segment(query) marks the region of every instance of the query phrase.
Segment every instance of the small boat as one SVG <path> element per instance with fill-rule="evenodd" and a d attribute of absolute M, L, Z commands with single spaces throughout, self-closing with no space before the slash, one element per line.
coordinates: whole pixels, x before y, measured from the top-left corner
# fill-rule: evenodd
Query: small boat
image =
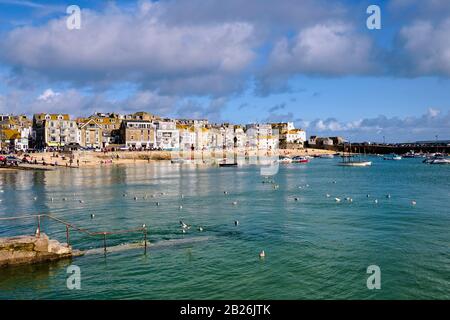
<path fill-rule="evenodd" d="M 296 156 L 292 158 L 291 162 L 294 163 L 308 163 L 309 161 L 309 159 L 305 157 L 300 156 Z"/>
<path fill-rule="evenodd" d="M 401 160 L 402 158 L 402 157 L 394 153 L 390 154 L 384 157 L 384 160 Z"/>
<path fill-rule="evenodd" d="M 323 154 L 318 157 L 320 158 L 329 159 L 333 159 L 334 157 L 334 155 L 332 154 Z"/>
<path fill-rule="evenodd" d="M 366 161 L 350 159 L 345 160 L 346 157 L 342 157 L 344 158 L 343 161 L 338 163 L 339 166 L 359 167 L 364 167 L 373 165 L 371 161 Z M 350 158 L 349 156 L 348 158 Z"/>
<path fill-rule="evenodd" d="M 339 166 L 354 167 L 362 167 L 371 166 L 373 162 L 369 161 L 364 161 L 361 159 L 361 155 L 359 155 L 359 159 L 355 159 L 355 156 L 351 154 L 346 155 L 345 152 L 345 144 L 344 146 L 344 150 L 342 156 L 342 161 L 338 163 Z M 351 150 L 351 143 L 350 146 L 349 150 Z"/>
<path fill-rule="evenodd" d="M 444 155 L 440 154 L 435 154 L 434 156 L 428 157 L 424 160 L 423 159 L 423 163 L 430 164 L 450 164 L 450 160 L 445 158 Z"/>
<path fill-rule="evenodd" d="M 282 156 L 280 156 L 278 162 L 281 163 L 285 164 L 292 163 L 292 159 L 288 157 Z"/>
<path fill-rule="evenodd" d="M 224 163 L 219 163 L 219 167 L 233 167 L 237 166 L 237 163 L 236 162 L 232 163 L 228 163 L 222 162 Z"/>

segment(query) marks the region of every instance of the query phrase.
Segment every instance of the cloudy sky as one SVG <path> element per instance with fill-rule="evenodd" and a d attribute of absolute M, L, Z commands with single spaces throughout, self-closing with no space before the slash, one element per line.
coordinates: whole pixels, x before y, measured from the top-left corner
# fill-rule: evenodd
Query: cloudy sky
<path fill-rule="evenodd" d="M 238 123 L 273 121 L 294 121 L 297 126 L 307 129 L 307 134 L 342 135 L 352 140 L 391 141 L 408 141 L 450 138 L 450 0 L 392 0 L 388 1 L 338 0 L 226 0 L 106 1 L 97 0 L 75 1 L 0 0 L 0 113 L 66 112 L 75 116 L 107 111 L 130 112 L 145 110 L 162 116 L 200 118 Z M 381 7 L 382 30 L 370 30 L 366 28 L 367 8 L 372 3 Z M 73 3 L 81 8 L 81 30 L 68 30 L 66 8 Z"/>

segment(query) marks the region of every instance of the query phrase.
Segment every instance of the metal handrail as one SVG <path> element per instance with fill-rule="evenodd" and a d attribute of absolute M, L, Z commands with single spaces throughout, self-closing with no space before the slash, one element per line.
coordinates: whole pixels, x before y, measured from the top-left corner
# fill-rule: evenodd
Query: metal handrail
<path fill-rule="evenodd" d="M 22 219 L 33 218 L 37 218 L 37 226 L 36 235 L 39 236 L 40 234 L 40 223 L 41 217 L 45 217 L 62 224 L 66 226 L 66 235 L 67 245 L 70 246 L 70 237 L 69 232 L 70 228 L 75 230 L 89 235 L 94 237 L 97 236 L 103 236 L 104 251 L 106 254 L 106 235 L 113 235 L 130 233 L 143 232 L 144 238 L 144 248 L 146 254 L 147 248 L 147 228 L 145 224 L 142 227 L 138 228 L 123 230 L 113 231 L 109 231 L 93 232 L 83 228 L 78 227 L 66 221 L 48 214 L 35 214 L 33 215 L 27 215 L 15 217 L 0 217 L 0 221 L 18 220 Z"/>

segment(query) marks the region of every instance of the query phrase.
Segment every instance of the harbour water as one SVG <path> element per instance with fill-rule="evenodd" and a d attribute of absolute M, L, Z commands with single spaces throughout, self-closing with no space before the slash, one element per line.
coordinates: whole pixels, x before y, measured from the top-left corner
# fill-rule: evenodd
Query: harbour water
<path fill-rule="evenodd" d="M 132 229 L 147 224 L 150 245 L 145 256 L 142 248 L 87 255 L 68 261 L 0 270 L 0 299 L 450 299 L 450 166 L 423 165 L 420 158 L 388 161 L 373 157 L 373 167 L 357 168 L 338 167 L 336 159 L 314 159 L 308 164 L 283 164 L 274 179 L 279 188 L 263 180 L 258 166 L 241 166 L 233 168 L 219 168 L 164 164 L 113 166 L 40 172 L 21 171 L 0 173 L 0 218 L 45 212 L 92 231 Z M 24 219 L 19 221 L 0 221 L 0 237 L 34 233 L 37 221 Z M 104 240 L 71 231 L 71 243 L 75 249 L 101 248 Z M 66 267 L 71 264 L 79 265 L 81 272 L 81 290 L 68 290 Z M 369 290 L 366 285 L 368 265 L 378 265 L 381 270 L 381 290 Z M 42 219 L 42 231 L 64 243 L 66 234 L 64 226 Z M 133 243 L 142 240 L 142 233 L 108 237 L 108 246 Z M 180 219 L 193 226 L 184 234 L 180 231 Z M 266 257 L 260 260 L 258 253 L 265 250 Z M 350 196 L 354 202 L 345 201 Z"/>

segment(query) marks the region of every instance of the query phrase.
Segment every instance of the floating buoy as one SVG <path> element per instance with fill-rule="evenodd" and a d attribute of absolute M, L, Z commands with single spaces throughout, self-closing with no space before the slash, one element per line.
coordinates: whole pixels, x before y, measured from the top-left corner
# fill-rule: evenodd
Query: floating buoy
<path fill-rule="evenodd" d="M 265 251 L 263 250 L 259 253 L 259 257 L 262 258 L 266 257 L 265 256 Z"/>

